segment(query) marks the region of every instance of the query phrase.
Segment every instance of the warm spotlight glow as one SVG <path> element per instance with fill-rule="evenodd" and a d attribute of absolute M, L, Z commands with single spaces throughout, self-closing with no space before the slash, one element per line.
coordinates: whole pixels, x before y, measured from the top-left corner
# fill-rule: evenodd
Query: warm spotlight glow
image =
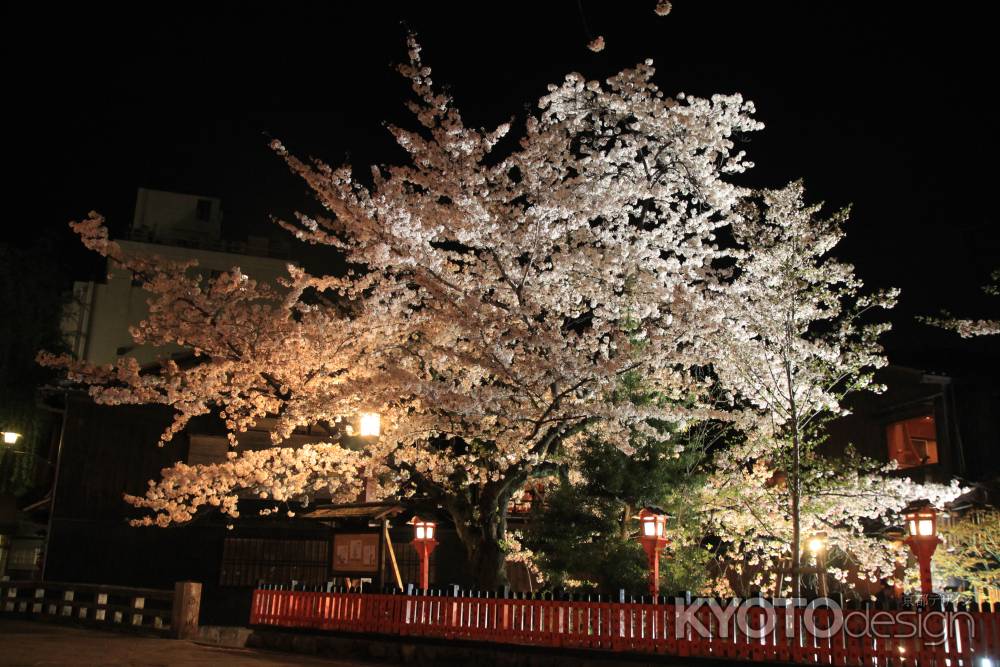
<path fill-rule="evenodd" d="M 922 539 L 925 538 L 935 538 L 937 533 L 936 524 L 936 511 L 931 507 L 927 506 L 906 512 L 906 525 L 910 538 Z"/>
<path fill-rule="evenodd" d="M 21 436 L 21 434 L 16 432 L 6 431 L 2 433 L 3 439 L 4 444 L 12 445 L 16 443 Z"/>
<path fill-rule="evenodd" d="M 640 511 L 638 516 L 641 527 L 641 538 L 658 540 L 665 539 L 665 526 L 668 515 L 645 508 Z"/>
<path fill-rule="evenodd" d="M 380 435 L 381 425 L 380 413 L 362 413 L 360 417 L 360 435 L 363 437 L 376 437 Z"/>
<path fill-rule="evenodd" d="M 808 542 L 808 549 L 814 556 L 820 552 L 824 549 L 825 543 L 823 539 L 819 537 L 812 537 Z"/>
<path fill-rule="evenodd" d="M 434 536 L 436 524 L 434 522 L 422 520 L 418 517 L 414 517 L 412 521 L 415 529 L 415 534 L 414 536 L 416 541 L 430 541 L 434 540 Z"/>

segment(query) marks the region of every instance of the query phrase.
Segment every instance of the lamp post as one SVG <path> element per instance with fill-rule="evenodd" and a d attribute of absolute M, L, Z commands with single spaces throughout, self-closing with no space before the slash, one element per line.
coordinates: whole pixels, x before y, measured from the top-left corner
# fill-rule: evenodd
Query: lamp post
<path fill-rule="evenodd" d="M 414 532 L 413 545 L 419 556 L 420 560 L 420 585 L 422 590 L 427 590 L 429 587 L 429 559 L 430 555 L 438 544 L 435 538 L 435 533 L 436 523 L 420 519 L 417 515 L 409 522 L 414 525 Z"/>
<path fill-rule="evenodd" d="M 12 445 L 16 444 L 18 440 L 22 437 L 19 432 L 11 431 L 3 431 L 2 433 L 3 443 L 6 445 Z"/>
<path fill-rule="evenodd" d="M 827 597 L 828 593 L 826 571 L 826 545 L 825 534 L 821 533 L 811 538 L 808 542 L 807 546 L 816 563 L 816 572 L 818 583 L 818 591 L 821 597 Z"/>
<path fill-rule="evenodd" d="M 932 593 L 931 558 L 941 540 L 937 535 L 937 511 L 929 504 L 923 503 L 918 505 L 912 505 L 905 513 L 907 536 L 904 541 L 909 547 L 918 560 L 922 595 L 928 595 Z"/>
<path fill-rule="evenodd" d="M 647 557 L 649 572 L 649 590 L 654 597 L 659 591 L 659 555 L 668 542 L 665 533 L 667 514 L 644 507 L 639 513 L 640 527 L 639 538 Z"/>

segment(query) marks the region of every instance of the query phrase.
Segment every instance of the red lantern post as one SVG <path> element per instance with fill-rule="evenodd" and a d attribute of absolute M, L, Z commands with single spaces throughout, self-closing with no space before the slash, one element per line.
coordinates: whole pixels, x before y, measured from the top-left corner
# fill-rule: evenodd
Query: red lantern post
<path fill-rule="evenodd" d="M 420 560 L 420 586 L 423 591 L 429 589 L 429 557 L 438 544 L 435 538 L 435 533 L 436 523 L 423 520 L 416 516 L 409 522 L 414 525 L 415 532 L 413 541 L 413 545 L 419 556 Z"/>
<path fill-rule="evenodd" d="M 657 512 L 645 507 L 639 512 L 640 528 L 639 538 L 647 556 L 649 571 L 649 585 L 650 593 L 655 596 L 659 591 L 659 559 L 660 553 L 669 541 L 665 534 L 667 515 L 661 512 Z"/>
<path fill-rule="evenodd" d="M 941 541 L 937 534 L 936 520 L 937 516 L 936 510 L 930 505 L 925 503 L 911 507 L 905 514 L 907 530 L 907 536 L 904 541 L 910 548 L 918 560 L 922 595 L 929 595 L 932 591 L 931 560 L 934 552 Z"/>

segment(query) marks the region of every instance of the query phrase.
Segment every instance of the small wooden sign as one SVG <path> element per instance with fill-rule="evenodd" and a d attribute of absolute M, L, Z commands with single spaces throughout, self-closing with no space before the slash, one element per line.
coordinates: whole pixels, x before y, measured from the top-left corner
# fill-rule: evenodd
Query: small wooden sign
<path fill-rule="evenodd" d="M 379 535 L 375 533 L 346 534 L 338 533 L 333 536 L 333 569 L 335 573 L 377 572 L 378 568 Z"/>

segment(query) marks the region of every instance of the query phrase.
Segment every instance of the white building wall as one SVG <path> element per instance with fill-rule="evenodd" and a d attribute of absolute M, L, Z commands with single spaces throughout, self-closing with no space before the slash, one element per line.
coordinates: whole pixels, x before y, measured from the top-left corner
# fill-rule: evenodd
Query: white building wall
<path fill-rule="evenodd" d="M 175 242 L 194 244 L 208 240 L 217 240 L 221 238 L 221 225 L 222 217 L 221 202 L 218 198 L 169 192 L 140 188 L 138 192 L 132 227 L 133 238 L 163 243 Z"/>
<path fill-rule="evenodd" d="M 132 284 L 132 273 L 112 266 L 107 282 L 78 282 L 74 284 L 73 301 L 64 313 L 63 328 L 67 341 L 77 358 L 97 364 L 113 363 L 121 355 L 135 356 L 144 366 L 180 350 L 135 346 L 128 329 L 148 315 L 147 294 L 140 286 Z M 191 247 L 123 240 L 118 240 L 126 255 L 153 255 L 172 260 L 197 260 L 198 266 L 190 270 L 208 277 L 213 272 L 227 271 L 237 267 L 256 281 L 272 283 L 279 277 L 287 275 L 288 260 L 239 254 Z M 168 221 L 184 221 L 183 213 L 196 207 L 200 197 L 141 190 L 137 205 L 136 222 L 144 221 L 159 230 L 162 239 Z M 188 236 L 184 240 L 191 244 L 211 242 L 216 233 L 208 227 L 202 237 Z M 165 211 L 153 212 L 150 203 L 155 200 L 163 204 Z M 181 225 L 180 229 L 194 232 L 193 228 Z M 164 195 L 170 195 L 178 200 L 170 205 L 171 198 Z"/>

